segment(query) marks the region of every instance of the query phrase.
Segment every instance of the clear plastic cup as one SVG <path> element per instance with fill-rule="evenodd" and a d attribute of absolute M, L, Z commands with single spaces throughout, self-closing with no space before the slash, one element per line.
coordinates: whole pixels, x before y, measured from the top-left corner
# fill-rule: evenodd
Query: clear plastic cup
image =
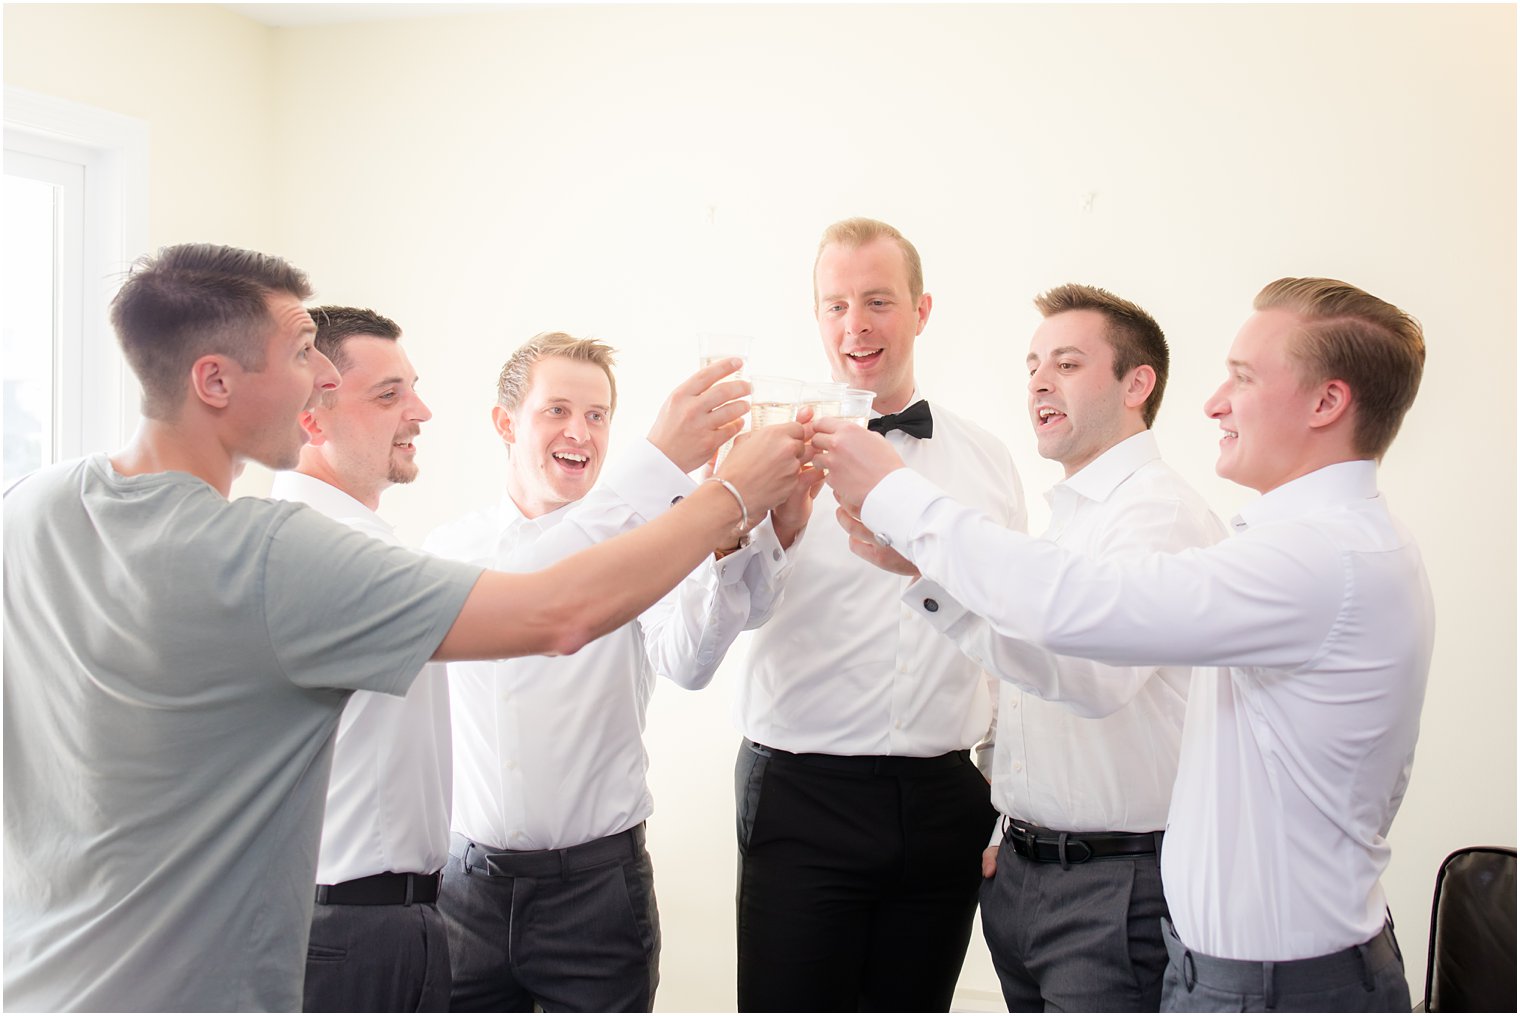
<path fill-rule="evenodd" d="M 801 381 L 791 378 L 762 375 L 755 375 L 750 380 L 752 385 L 751 402 L 751 429 L 758 429 L 765 426 L 792 421 L 795 417 L 803 386 Z"/>
<path fill-rule="evenodd" d="M 837 418 L 841 419 L 860 426 L 865 426 L 870 416 L 870 412 L 875 399 L 875 391 L 847 388 L 840 401 Z"/>
<path fill-rule="evenodd" d="M 699 366 L 704 367 L 722 359 L 737 358 L 745 361 L 745 366 L 732 376 L 743 376 L 747 366 L 754 339 L 749 335 L 722 333 L 699 333 L 697 337 L 699 352 Z"/>

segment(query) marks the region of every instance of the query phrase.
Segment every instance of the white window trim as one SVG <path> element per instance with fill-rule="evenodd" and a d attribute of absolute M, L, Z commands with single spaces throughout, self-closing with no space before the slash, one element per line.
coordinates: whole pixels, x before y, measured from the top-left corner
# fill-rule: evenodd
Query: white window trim
<path fill-rule="evenodd" d="M 82 262 L 83 278 L 97 282 L 84 287 L 78 307 L 65 309 L 66 318 L 78 313 L 80 343 L 76 351 L 66 351 L 64 363 L 78 363 L 78 388 L 70 390 L 69 404 L 77 397 L 78 416 L 61 422 L 59 454 L 66 458 L 89 452 L 116 450 L 136 428 L 141 393 L 131 372 L 127 370 L 109 323 L 108 306 L 133 260 L 146 251 L 148 240 L 148 124 L 142 120 L 6 85 L 4 89 L 4 147 L 50 158 L 82 160 L 86 178 Z"/>

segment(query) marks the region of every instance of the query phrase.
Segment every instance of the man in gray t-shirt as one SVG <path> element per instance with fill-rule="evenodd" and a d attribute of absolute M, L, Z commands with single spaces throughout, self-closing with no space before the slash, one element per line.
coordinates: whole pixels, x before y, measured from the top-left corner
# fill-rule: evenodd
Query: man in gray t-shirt
<path fill-rule="evenodd" d="M 228 502 L 202 481 L 181 472 L 122 477 L 103 454 L 51 469 L 23 481 L 5 500 L 5 1000 L 8 1008 L 98 1010 L 182 1008 L 300 1010 L 305 938 L 292 930 L 309 924 L 314 871 L 334 732 L 349 688 L 403 694 L 452 623 L 481 570 L 390 549 L 359 533 L 341 531 L 306 507 L 254 498 Z M 196 532 L 193 554 L 177 534 Z"/>
<path fill-rule="evenodd" d="M 335 728 L 349 691 L 359 688 L 402 695 L 426 659 L 489 658 L 574 650 L 644 611 L 755 513 L 778 504 L 797 486 L 803 426 L 770 427 L 727 457 L 721 485 L 707 484 L 641 528 L 532 575 L 486 572 L 385 547 L 300 505 L 226 497 L 245 461 L 290 469 L 304 437 L 296 418 L 340 378 L 314 345 L 305 275 L 277 258 L 224 247 L 186 244 L 140 262 L 112 304 L 112 322 L 143 389 L 143 422 L 130 445 L 118 453 L 55 466 L 22 480 L 4 498 L 4 1002 L 11 1009 L 196 1010 L 298 1009 L 323 807 Z M 712 384 L 738 364 L 728 361 L 694 377 L 684 404 L 686 442 L 714 452 L 740 425 L 743 383 Z"/>

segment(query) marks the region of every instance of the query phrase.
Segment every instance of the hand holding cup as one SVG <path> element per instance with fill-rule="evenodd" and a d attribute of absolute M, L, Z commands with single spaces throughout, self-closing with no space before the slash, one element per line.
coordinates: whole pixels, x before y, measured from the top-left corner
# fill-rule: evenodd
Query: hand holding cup
<path fill-rule="evenodd" d="M 743 400 L 750 392 L 749 382 L 732 376 L 744 363 L 737 358 L 715 359 L 699 369 L 673 391 L 662 406 L 648 435 L 649 441 L 684 472 L 690 472 L 713 459 L 722 445 L 739 433 L 750 410 L 750 404 Z"/>

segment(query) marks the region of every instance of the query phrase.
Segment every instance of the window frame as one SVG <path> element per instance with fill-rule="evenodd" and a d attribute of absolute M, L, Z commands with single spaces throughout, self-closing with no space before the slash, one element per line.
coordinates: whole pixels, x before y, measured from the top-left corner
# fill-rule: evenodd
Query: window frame
<path fill-rule="evenodd" d="M 6 85 L 4 91 L 4 144 L 9 165 L 11 153 L 82 166 L 84 180 L 81 229 L 76 249 L 62 251 L 67 278 L 60 280 L 57 331 L 53 453 L 58 460 L 119 448 L 137 427 L 141 392 L 126 365 L 109 324 L 109 304 L 133 259 L 147 249 L 149 128 L 146 121 Z"/>

